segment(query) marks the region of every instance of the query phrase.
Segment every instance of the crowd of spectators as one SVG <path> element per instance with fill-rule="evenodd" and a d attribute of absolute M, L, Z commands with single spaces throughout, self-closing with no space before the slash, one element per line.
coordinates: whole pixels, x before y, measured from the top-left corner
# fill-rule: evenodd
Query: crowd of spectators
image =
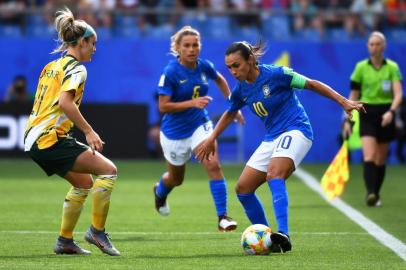
<path fill-rule="evenodd" d="M 213 33 L 214 37 L 226 37 L 228 33 L 240 32 L 239 34 L 256 35 L 260 33 L 268 34 L 275 38 L 282 38 L 288 36 L 306 36 L 322 38 L 336 31 L 342 36 L 353 37 L 364 37 L 369 31 L 391 29 L 400 29 L 406 27 L 406 0 L 68 0 L 0 0 L 0 26 L 18 26 L 22 34 L 42 34 L 47 31 L 39 27 L 52 25 L 55 10 L 67 6 L 74 10 L 78 17 L 99 28 L 107 35 L 122 35 L 126 36 L 149 35 L 155 32 L 157 36 L 172 33 L 180 24 L 190 24 L 198 28 L 206 28 L 208 34 Z"/>

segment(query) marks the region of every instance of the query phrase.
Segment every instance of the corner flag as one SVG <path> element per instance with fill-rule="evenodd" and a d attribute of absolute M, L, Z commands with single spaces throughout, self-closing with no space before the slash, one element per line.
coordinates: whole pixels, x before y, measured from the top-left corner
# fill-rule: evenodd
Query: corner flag
<path fill-rule="evenodd" d="M 343 193 L 345 184 L 349 179 L 348 153 L 348 141 L 344 141 L 344 142 L 340 149 L 327 169 L 321 180 L 321 185 L 328 198 L 331 200 L 336 197 L 341 195 Z"/>

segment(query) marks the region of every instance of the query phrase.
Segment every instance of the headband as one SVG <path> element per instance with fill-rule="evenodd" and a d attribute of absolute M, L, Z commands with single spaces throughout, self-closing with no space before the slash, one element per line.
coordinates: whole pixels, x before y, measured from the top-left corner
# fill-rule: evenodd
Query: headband
<path fill-rule="evenodd" d="M 86 26 L 84 34 L 82 36 L 83 38 L 87 38 L 91 36 L 96 35 L 96 33 L 93 27 L 86 23 Z M 75 39 L 71 41 L 67 41 L 64 43 L 71 44 L 77 42 L 78 39 Z"/>

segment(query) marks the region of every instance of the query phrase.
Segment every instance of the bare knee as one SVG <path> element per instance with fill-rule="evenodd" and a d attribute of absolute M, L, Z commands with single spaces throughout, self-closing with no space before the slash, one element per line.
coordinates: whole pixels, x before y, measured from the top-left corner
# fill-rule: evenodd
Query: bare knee
<path fill-rule="evenodd" d="M 240 184 L 238 181 L 235 187 L 235 192 L 238 194 L 245 194 L 246 192 L 245 193 L 245 189 L 244 185 Z"/>
<path fill-rule="evenodd" d="M 117 167 L 113 164 L 112 163 L 109 169 L 111 173 L 109 174 L 113 175 L 117 175 L 118 171 L 117 173 Z"/>
<path fill-rule="evenodd" d="M 91 189 L 93 186 L 93 181 L 89 180 L 91 181 L 86 181 L 80 184 L 78 185 L 80 186 L 76 186 L 76 187 L 84 189 Z"/>
<path fill-rule="evenodd" d="M 205 166 L 206 170 L 209 176 L 210 175 L 216 175 L 220 173 L 221 171 L 221 166 L 219 161 L 210 161 L 205 164 Z"/>
<path fill-rule="evenodd" d="M 271 166 L 268 170 L 267 172 L 266 179 L 269 180 L 277 178 L 280 179 L 286 179 L 291 175 L 292 171 L 292 169 L 290 168 L 280 168 L 273 166 Z"/>
<path fill-rule="evenodd" d="M 101 174 L 108 175 L 117 175 L 117 167 L 111 162 L 109 163 L 107 163 L 103 171 L 105 171 Z"/>
<path fill-rule="evenodd" d="M 235 188 L 235 192 L 238 194 L 246 194 L 255 192 L 255 189 L 254 189 L 245 182 L 245 183 L 238 181 L 236 184 Z"/>

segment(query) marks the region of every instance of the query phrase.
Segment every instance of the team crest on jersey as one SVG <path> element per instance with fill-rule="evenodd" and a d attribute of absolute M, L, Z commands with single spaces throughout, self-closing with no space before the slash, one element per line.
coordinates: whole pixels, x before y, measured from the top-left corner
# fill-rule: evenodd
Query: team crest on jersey
<path fill-rule="evenodd" d="M 204 84 L 205 84 L 209 83 L 207 82 L 207 78 L 205 73 L 201 73 L 201 78 Z"/>
<path fill-rule="evenodd" d="M 262 89 L 263 93 L 266 98 L 270 96 L 270 89 L 268 85 L 263 85 Z"/>

